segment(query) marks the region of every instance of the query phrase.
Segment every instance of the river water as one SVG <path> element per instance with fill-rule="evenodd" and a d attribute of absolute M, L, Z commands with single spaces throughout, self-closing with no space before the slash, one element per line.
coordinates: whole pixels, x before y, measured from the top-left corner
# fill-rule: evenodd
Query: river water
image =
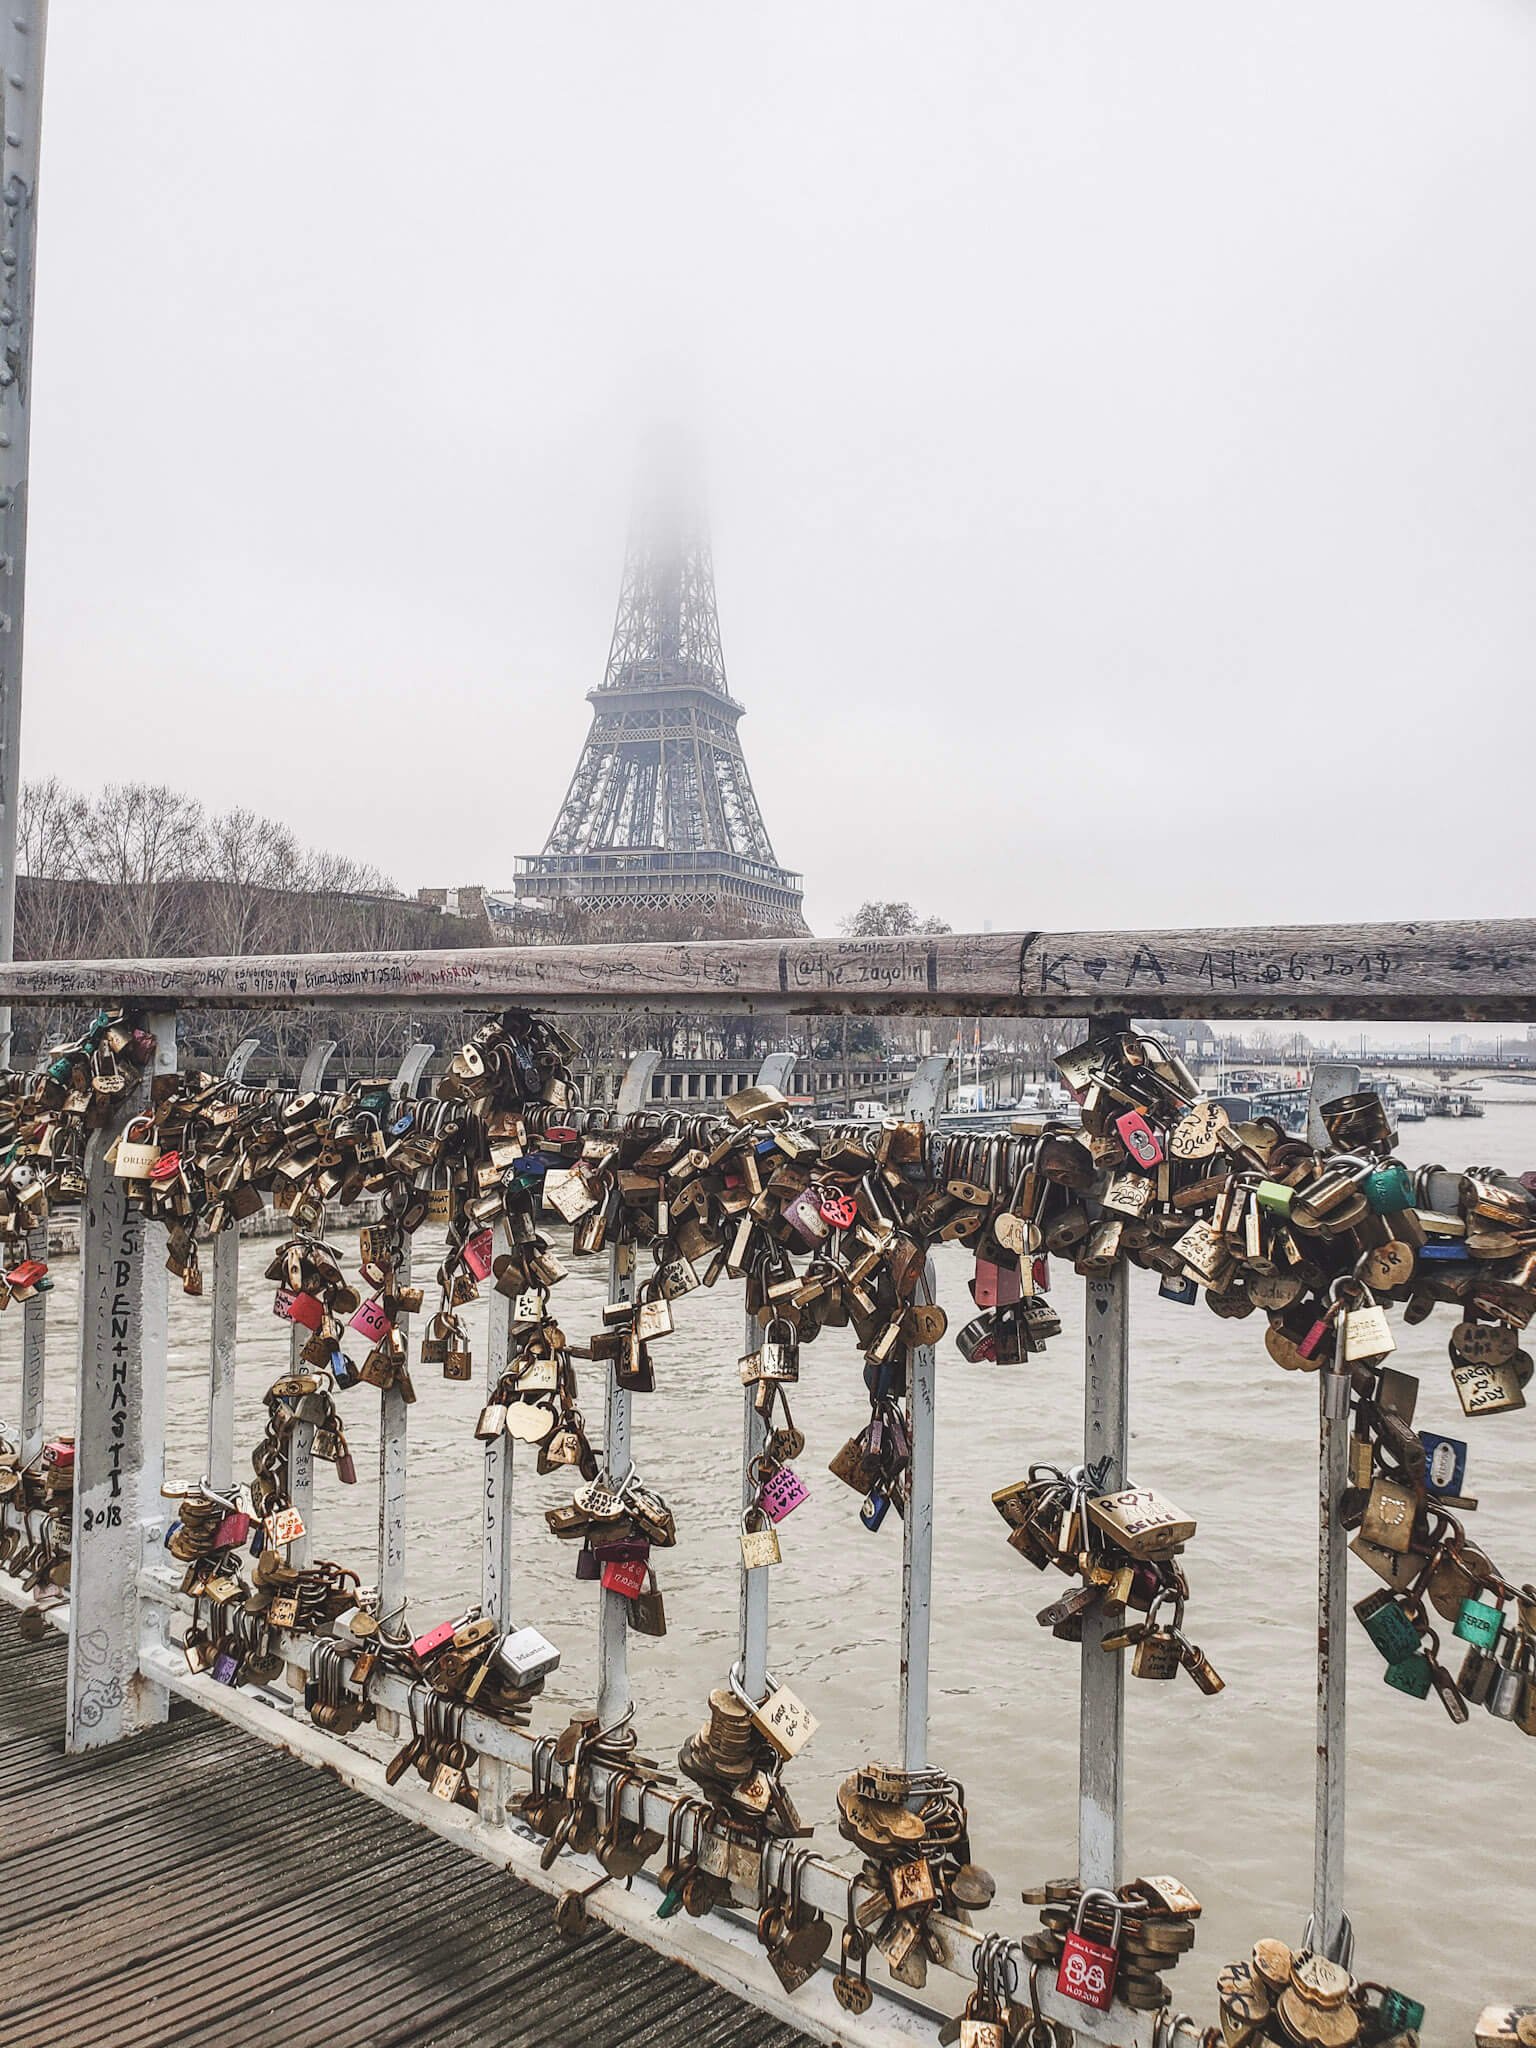
<path fill-rule="evenodd" d="M 1314 1738 L 1316 1380 L 1283 1374 L 1264 1353 L 1262 1317 L 1234 1323 L 1157 1299 L 1155 1275 L 1132 1277 L 1132 1476 L 1198 1516 L 1186 1628 L 1226 1678 L 1226 1691 L 1207 1699 L 1183 1676 L 1170 1685 L 1128 1681 L 1127 1873 L 1172 1871 L 1206 1902 L 1197 1945 L 1170 1976 L 1176 2003 L 1211 2018 L 1216 1970 L 1264 1934 L 1298 1940 L 1310 1905 Z M 1017 1903 L 1018 1885 L 1074 1869 L 1078 1651 L 1037 1627 L 1032 1616 L 1070 1582 L 1034 1571 L 1010 1549 L 989 1495 L 1039 1461 L 1074 1463 L 1082 1444 L 1082 1282 L 1058 1263 L 1052 1297 L 1065 1327 L 1046 1355 L 1014 1368 L 965 1363 L 947 1339 L 939 1352 L 931 1756 L 966 1785 L 975 1853 L 1000 1879 L 993 1924 L 1024 1932 L 1035 1916 Z M 1476 1708 L 1467 1727 L 1383 1684 L 1379 1655 L 1351 1621 L 1348 1903 L 1360 1974 L 1408 1990 L 1428 2004 L 1426 2041 L 1464 2044 L 1483 2002 L 1536 1998 L 1530 1864 L 1536 1743 Z M 781 1528 L 786 1561 L 772 1573 L 771 1668 L 804 1698 L 822 1724 L 788 1778 L 825 1854 L 838 1853 L 833 1789 L 860 1759 L 895 1756 L 902 1532 L 894 1514 L 872 1535 L 825 1463 L 868 1414 L 850 1335 L 832 1331 L 805 1350 L 793 1409 L 810 1442 L 799 1467 L 812 1496 Z M 657 1557 L 670 1633 L 630 1643 L 643 1750 L 665 1757 L 699 1721 L 735 1654 L 742 1291 L 725 1281 L 677 1303 L 677 1334 L 655 1346 L 658 1392 L 634 1401 L 636 1465 L 674 1506 L 679 1543 Z M 473 1304 L 477 1382 L 455 1385 L 420 1367 L 410 1422 L 411 1619 L 422 1627 L 478 1597 L 481 1452 L 472 1435 L 484 1356 L 484 1304 Z M 1468 1438 L 1473 1533 L 1514 1581 L 1536 1578 L 1536 1534 L 1526 1509 L 1536 1468 L 1536 1408 L 1466 1421 L 1449 1382 L 1447 1309 L 1399 1336 L 1398 1362 L 1423 1375 L 1417 1425 Z M 539 1479 L 522 1451 L 515 1480 L 514 1607 L 564 1651 L 536 1725 L 553 1728 L 595 1693 L 596 1588 L 574 1580 L 574 1551 L 547 1533 L 542 1511 L 572 1490 L 568 1473 Z M 339 1401 L 363 1484 L 348 1490 L 317 1465 L 316 1550 L 376 1578 L 377 1395 L 361 1385 Z M 1401 1157 L 1523 1170 L 1536 1159 L 1536 1090 L 1489 1080 L 1483 1120 L 1405 1126 Z M 288 1328 L 271 1317 L 270 1243 L 242 1246 L 236 1472 L 261 1431 L 261 1392 L 285 1366 Z M 184 1299 L 172 1284 L 168 1473 L 191 1481 L 203 1470 L 209 1302 Z M 606 1290 L 602 1258 L 573 1264 L 554 1301 L 573 1338 L 594 1327 Z M 0 1316 L 0 1416 L 16 1416 L 21 1317 Z M 953 1331 L 966 1318 L 968 1255 L 942 1246 L 938 1281 Z M 49 1307 L 58 1345 L 72 1355 L 77 1261 L 61 1261 Z M 56 1371 L 48 1389 L 49 1423 L 69 1426 L 73 1375 Z M 580 1367 L 594 1441 L 603 1413 L 597 1367 Z M 438 1243 L 423 1232 L 416 1271 L 435 1268 Z M 1380 1583 L 1352 1561 L 1352 1601 Z M 1455 1669 L 1461 1648 L 1445 1629 L 1441 1652 Z"/>

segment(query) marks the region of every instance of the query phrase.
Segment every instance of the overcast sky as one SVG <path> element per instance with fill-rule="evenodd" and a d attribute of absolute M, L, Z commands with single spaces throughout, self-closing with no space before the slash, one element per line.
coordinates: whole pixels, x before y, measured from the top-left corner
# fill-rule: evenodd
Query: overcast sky
<path fill-rule="evenodd" d="M 893 0 L 804 4 L 339 0 L 53 0 L 44 124 L 23 772 L 161 779 L 283 817 L 307 839 L 379 863 L 398 883 L 511 882 L 514 856 L 541 847 L 576 757 L 608 648 L 636 445 L 653 419 L 677 414 L 697 431 L 709 476 L 723 639 L 749 761 L 779 859 L 805 872 L 808 916 L 824 932 L 864 896 L 904 897 L 964 928 L 1075 928 L 1530 912 L 1536 612 L 1536 9 L 1526 0 Z"/>

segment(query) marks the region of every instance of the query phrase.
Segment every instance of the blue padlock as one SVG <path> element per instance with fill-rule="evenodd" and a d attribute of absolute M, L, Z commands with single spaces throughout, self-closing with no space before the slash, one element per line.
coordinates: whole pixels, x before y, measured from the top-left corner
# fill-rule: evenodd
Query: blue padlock
<path fill-rule="evenodd" d="M 859 1518 L 863 1527 L 870 1532 L 878 1531 L 890 1508 L 889 1495 L 875 1489 L 865 1499 L 860 1507 Z"/>
<path fill-rule="evenodd" d="M 1426 1459 L 1424 1483 L 1427 1491 L 1434 1495 L 1457 1495 L 1462 1494 L 1466 1468 L 1467 1443 L 1428 1431 L 1419 1431 L 1419 1438 L 1425 1449 Z"/>
<path fill-rule="evenodd" d="M 1183 1305 L 1194 1305 L 1198 1299 L 1198 1283 L 1192 1278 L 1168 1274 L 1162 1277 L 1158 1291 L 1159 1297 Z"/>

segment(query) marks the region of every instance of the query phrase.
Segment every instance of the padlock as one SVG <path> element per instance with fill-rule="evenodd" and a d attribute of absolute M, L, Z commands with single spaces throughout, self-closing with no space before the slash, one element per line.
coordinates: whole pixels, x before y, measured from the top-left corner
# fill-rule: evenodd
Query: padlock
<path fill-rule="evenodd" d="M 643 1559 L 629 1560 L 610 1560 L 603 1563 L 601 1570 L 601 1584 L 604 1590 L 617 1594 L 630 1601 L 643 1589 L 649 1568 Z"/>
<path fill-rule="evenodd" d="M 1409 1658 L 1418 1652 L 1420 1644 L 1419 1631 L 1404 1607 L 1389 1590 L 1384 1588 L 1357 1603 L 1354 1610 L 1370 1638 L 1388 1665 Z"/>
<path fill-rule="evenodd" d="M 1131 1109 L 1116 1117 L 1114 1127 L 1131 1159 L 1141 1168 L 1149 1169 L 1161 1163 L 1164 1157 L 1162 1144 L 1151 1124 L 1139 1110 Z"/>
<path fill-rule="evenodd" d="M 1425 1452 L 1424 1486 L 1430 1494 L 1455 1496 L 1462 1492 L 1466 1474 L 1467 1443 L 1428 1431 L 1419 1431 L 1419 1437 Z"/>
<path fill-rule="evenodd" d="M 315 1296 L 303 1291 L 293 1292 L 282 1288 L 279 1292 L 279 1313 L 291 1321 L 313 1332 L 319 1331 L 325 1319 L 325 1305 Z"/>
<path fill-rule="evenodd" d="M 463 1259 L 465 1265 L 476 1281 L 484 1280 L 491 1273 L 494 1257 L 494 1243 L 492 1229 L 484 1228 L 469 1238 L 463 1248 Z"/>
<path fill-rule="evenodd" d="M 517 1687 L 527 1687 L 547 1676 L 560 1666 L 560 1651 L 535 1628 L 529 1626 L 510 1631 L 502 1637 L 494 1653 L 494 1661 L 499 1673 Z"/>
<path fill-rule="evenodd" d="M 809 1490 L 790 1467 L 785 1466 L 774 1472 L 764 1484 L 759 1495 L 759 1503 L 771 1521 L 776 1525 L 809 1497 Z"/>
<path fill-rule="evenodd" d="M 361 1302 L 347 1325 L 371 1344 L 381 1344 L 391 1333 L 393 1326 L 379 1299 L 372 1297 Z"/>
<path fill-rule="evenodd" d="M 1501 1595 L 1497 1605 L 1469 1596 L 1462 1601 L 1460 1611 L 1453 1627 L 1453 1634 L 1485 1652 L 1493 1651 L 1504 1628 L 1505 1618 Z"/>
<path fill-rule="evenodd" d="M 777 1531 L 762 1507 L 753 1502 L 743 1509 L 740 1526 L 740 1538 L 743 1564 L 748 1571 L 782 1563 L 782 1551 Z"/>
<path fill-rule="evenodd" d="M 1122 1905 L 1112 1892 L 1088 1887 L 1079 1896 L 1071 1930 L 1065 1932 L 1056 1985 L 1057 1993 L 1099 2011 L 1107 2011 L 1112 2003 L 1118 1966 L 1122 1921 Z M 1090 1902 L 1106 1908 L 1112 1916 L 1112 1928 L 1108 1944 L 1092 1940 L 1081 1931 Z"/>
<path fill-rule="evenodd" d="M 161 1156 L 159 1147 L 154 1141 L 154 1123 L 148 1116 L 140 1116 L 131 1120 L 117 1143 L 114 1171 L 116 1178 L 133 1179 L 146 1179 Z"/>

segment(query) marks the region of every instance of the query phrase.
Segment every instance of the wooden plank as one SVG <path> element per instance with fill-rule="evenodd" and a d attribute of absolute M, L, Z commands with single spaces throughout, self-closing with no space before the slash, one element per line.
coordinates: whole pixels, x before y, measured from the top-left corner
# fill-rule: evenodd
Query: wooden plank
<path fill-rule="evenodd" d="M 119 1000 L 216 1006 L 522 1004 L 540 1008 L 637 1007 L 788 1010 L 801 1013 L 1085 1015 L 1124 1011 L 1168 1017 L 1536 1020 L 1536 920 L 1221 928 L 1183 931 L 971 934 L 881 939 L 773 940 L 475 949 L 428 952 L 0 965 L 0 1003 Z"/>

